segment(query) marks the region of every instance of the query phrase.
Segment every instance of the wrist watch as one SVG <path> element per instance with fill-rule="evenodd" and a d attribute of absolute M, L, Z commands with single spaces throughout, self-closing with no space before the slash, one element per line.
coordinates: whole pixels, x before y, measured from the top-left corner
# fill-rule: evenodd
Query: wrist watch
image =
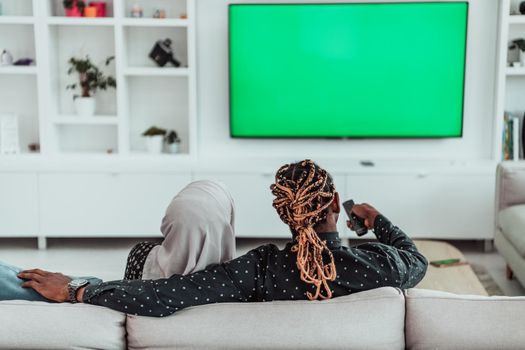
<path fill-rule="evenodd" d="M 69 302 L 73 303 L 77 303 L 77 290 L 89 284 L 89 281 L 85 279 L 72 279 L 68 284 L 68 288 Z"/>

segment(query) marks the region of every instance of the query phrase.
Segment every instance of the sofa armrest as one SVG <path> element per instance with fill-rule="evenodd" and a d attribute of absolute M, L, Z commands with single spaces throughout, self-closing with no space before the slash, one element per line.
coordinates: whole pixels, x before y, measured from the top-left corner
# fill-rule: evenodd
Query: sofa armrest
<path fill-rule="evenodd" d="M 499 164 L 497 168 L 496 185 L 496 216 L 502 210 L 510 206 L 520 204 L 525 204 L 525 162 L 521 161 L 514 161 L 510 162 L 503 162 Z"/>

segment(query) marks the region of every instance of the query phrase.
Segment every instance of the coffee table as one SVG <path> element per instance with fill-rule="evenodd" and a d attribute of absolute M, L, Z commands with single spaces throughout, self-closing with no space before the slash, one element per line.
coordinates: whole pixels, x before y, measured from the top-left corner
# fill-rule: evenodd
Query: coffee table
<path fill-rule="evenodd" d="M 488 295 L 481 283 L 469 265 L 454 266 L 437 268 L 429 264 L 425 278 L 415 288 L 438 290 L 458 294 L 480 295 L 485 296 Z M 450 244 L 445 242 L 420 240 L 414 240 L 415 243 L 421 253 L 430 261 L 458 258 L 462 261 L 466 260 L 463 254 L 456 248 Z"/>

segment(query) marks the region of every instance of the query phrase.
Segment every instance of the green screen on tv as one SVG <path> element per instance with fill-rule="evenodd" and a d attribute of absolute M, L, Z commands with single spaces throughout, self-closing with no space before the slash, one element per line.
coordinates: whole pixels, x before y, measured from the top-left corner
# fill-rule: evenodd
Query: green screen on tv
<path fill-rule="evenodd" d="M 233 4 L 229 6 L 230 102 L 230 129 L 232 137 L 253 138 L 275 137 L 306 138 L 316 137 L 387 138 L 392 137 L 413 138 L 461 137 L 462 133 L 468 2 L 419 2 L 414 3 L 292 4 Z"/>

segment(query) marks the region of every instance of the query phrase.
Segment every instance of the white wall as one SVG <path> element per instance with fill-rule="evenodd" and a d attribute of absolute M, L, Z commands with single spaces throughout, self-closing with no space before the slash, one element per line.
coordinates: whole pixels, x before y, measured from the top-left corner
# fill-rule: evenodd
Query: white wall
<path fill-rule="evenodd" d="M 197 37 L 199 148 L 200 155 L 204 157 L 225 156 L 236 156 L 294 158 L 311 157 L 316 159 L 329 157 L 411 159 L 431 158 L 436 159 L 486 159 L 491 157 L 493 132 L 494 95 L 498 6 L 497 1 L 477 0 L 470 0 L 466 80 L 465 107 L 463 138 L 457 139 L 417 140 L 245 140 L 231 139 L 229 135 L 228 92 L 228 63 L 227 10 L 229 1 L 199 0 L 197 4 Z M 304 0 L 288 0 L 284 2 L 323 2 Z M 274 0 L 266 0 L 261 2 L 278 3 Z M 241 1 L 236 2 L 254 3 L 258 1 Z M 352 2 L 332 0 L 329 2 Z"/>

